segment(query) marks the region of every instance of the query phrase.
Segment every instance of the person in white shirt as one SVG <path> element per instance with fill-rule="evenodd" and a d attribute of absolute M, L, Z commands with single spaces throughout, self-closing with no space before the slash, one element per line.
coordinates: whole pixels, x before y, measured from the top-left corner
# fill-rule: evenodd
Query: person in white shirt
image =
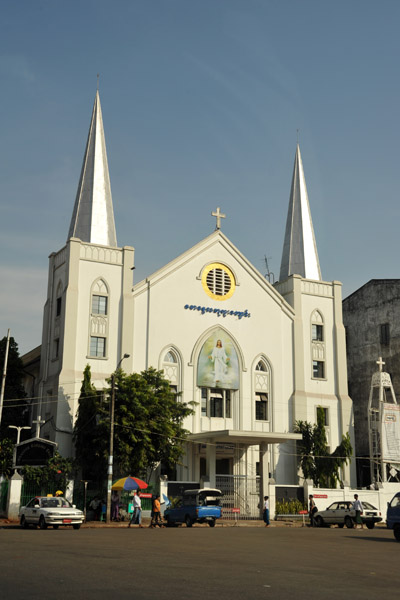
<path fill-rule="evenodd" d="M 270 522 L 269 503 L 269 498 L 268 496 L 264 496 L 264 502 L 263 519 L 265 523 L 265 526 L 268 527 L 270 526 Z"/>
<path fill-rule="evenodd" d="M 356 512 L 355 521 L 355 527 L 357 530 L 357 525 L 361 525 L 361 528 L 364 528 L 363 522 L 361 516 L 363 513 L 363 507 L 361 502 L 358 498 L 358 494 L 354 494 L 354 502 L 352 508 Z"/>
<path fill-rule="evenodd" d="M 129 527 L 133 524 L 138 524 L 140 528 L 142 528 L 141 521 L 141 512 L 142 514 L 141 502 L 140 493 L 138 489 L 135 494 L 133 500 L 133 511 L 132 516 L 130 522 L 128 526 Z"/>

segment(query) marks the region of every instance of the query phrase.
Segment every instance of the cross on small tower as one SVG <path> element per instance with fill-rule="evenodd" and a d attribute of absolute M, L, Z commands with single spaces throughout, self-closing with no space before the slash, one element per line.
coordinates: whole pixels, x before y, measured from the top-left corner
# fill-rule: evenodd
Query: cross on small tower
<path fill-rule="evenodd" d="M 382 359 L 382 357 L 379 357 L 379 360 L 375 362 L 377 363 L 379 367 L 379 371 L 382 372 L 382 368 L 385 363 Z"/>
<path fill-rule="evenodd" d="M 40 437 L 40 432 L 41 424 L 42 426 L 45 422 L 45 420 L 42 420 L 40 414 L 37 418 L 37 420 L 34 420 L 31 422 L 36 424 L 36 430 L 35 437 L 38 438 Z"/>
<path fill-rule="evenodd" d="M 226 218 L 226 215 L 221 213 L 220 212 L 220 207 L 217 207 L 216 211 L 211 213 L 212 217 L 216 217 L 216 230 L 219 230 L 221 226 L 221 218 Z"/>

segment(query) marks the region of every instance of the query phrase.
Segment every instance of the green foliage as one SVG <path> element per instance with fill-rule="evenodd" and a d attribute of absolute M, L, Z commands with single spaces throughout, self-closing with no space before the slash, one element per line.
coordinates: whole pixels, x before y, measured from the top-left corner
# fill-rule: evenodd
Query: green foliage
<path fill-rule="evenodd" d="M 295 499 L 293 499 L 286 501 L 277 501 L 275 507 L 275 515 L 298 514 L 302 510 L 307 510 L 307 506 L 299 500 Z"/>
<path fill-rule="evenodd" d="M 25 481 L 41 486 L 52 485 L 56 483 L 58 488 L 65 493 L 65 490 L 68 482 L 72 477 L 74 466 L 73 460 L 69 458 L 63 458 L 57 451 L 53 458 L 49 459 L 47 465 L 43 467 L 35 467 L 25 466 L 22 472 Z"/>
<path fill-rule="evenodd" d="M 0 438 L 5 438 L 10 436 L 9 425 L 23 426 L 28 424 L 28 413 L 25 399 L 26 395 L 23 385 L 24 374 L 22 361 L 19 355 L 18 346 L 13 337 L 10 337 L 4 395 L 4 401 L 1 421 L 0 434 Z M 7 339 L 5 336 L 0 342 L 0 370 L 3 371 L 6 351 Z M 8 403 L 7 400 L 14 400 Z"/>
<path fill-rule="evenodd" d="M 349 434 L 344 435 L 340 444 L 333 453 L 329 453 L 326 437 L 325 428 L 325 417 L 322 407 L 317 407 L 317 424 L 313 426 L 310 422 L 300 421 L 296 422 L 294 430 L 295 433 L 301 433 L 303 437 L 302 441 L 298 442 L 298 448 L 300 455 L 300 464 L 305 479 L 312 479 L 316 487 L 321 487 L 334 488 L 341 482 L 340 473 L 340 468 L 347 463 L 352 454 L 352 449 Z"/>
<path fill-rule="evenodd" d="M 101 481 L 106 478 L 107 468 L 107 441 L 109 438 L 109 423 L 104 413 L 105 404 L 103 398 L 103 393 L 98 391 L 91 382 L 91 374 L 90 367 L 88 364 L 84 371 L 79 402 L 78 412 L 74 430 L 74 439 L 77 464 L 81 467 L 83 479 L 95 481 Z"/>
<path fill-rule="evenodd" d="M 189 405 L 180 401 L 170 388 L 169 381 L 164 378 L 163 372 L 150 368 L 140 373 L 126 374 L 120 369 L 115 373 L 114 478 L 125 476 L 131 474 L 148 480 L 155 467 L 161 462 L 167 467 L 172 468 L 181 458 L 184 452 L 184 441 L 188 433 L 182 426 L 183 419 L 194 412 Z M 96 395 L 94 388 L 90 382 L 90 371 L 88 366 L 85 371 L 74 434 L 77 461 L 88 479 L 104 479 L 106 475 L 109 443 L 109 416 L 111 388 L 107 390 L 107 397 L 102 401 L 100 395 Z"/>
<path fill-rule="evenodd" d="M 0 473 L 8 477 L 12 473 L 13 454 L 14 444 L 12 440 L 8 438 L 4 438 L 0 440 Z"/>

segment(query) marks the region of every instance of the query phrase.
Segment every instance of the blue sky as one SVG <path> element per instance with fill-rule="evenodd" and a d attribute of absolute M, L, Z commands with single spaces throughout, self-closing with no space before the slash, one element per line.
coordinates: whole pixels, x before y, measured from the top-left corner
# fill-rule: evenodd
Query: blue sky
<path fill-rule="evenodd" d="M 372 278 L 398 278 L 399 187 L 398 182 L 400 126 L 399 34 L 400 4 L 397 0 L 338 0 L 334 3 L 323 0 L 67 0 L 10 0 L 3 3 L 0 27 L 0 98 L 1 120 L 0 168 L 0 338 L 10 329 L 22 353 L 40 344 L 43 306 L 46 296 L 48 255 L 65 244 L 73 207 L 96 88 L 96 75 L 100 72 L 100 90 L 119 246 L 134 245 L 137 282 L 211 233 L 216 225 L 210 214 L 218 205 L 227 216 L 221 229 L 258 269 L 265 273 L 264 256 L 268 256 L 270 269 L 278 277 L 298 130 L 323 279 L 342 281 L 344 297 Z"/>

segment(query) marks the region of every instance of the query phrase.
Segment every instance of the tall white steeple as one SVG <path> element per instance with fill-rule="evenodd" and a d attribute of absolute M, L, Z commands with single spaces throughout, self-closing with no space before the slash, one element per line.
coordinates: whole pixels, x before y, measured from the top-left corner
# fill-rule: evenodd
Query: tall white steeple
<path fill-rule="evenodd" d="M 97 89 L 84 159 L 72 217 L 69 231 L 68 238 L 75 237 L 85 242 L 115 247 L 117 243 L 110 182 L 101 108 L 99 93 Z"/>
<path fill-rule="evenodd" d="M 280 272 L 280 281 L 282 281 L 292 274 L 297 274 L 308 279 L 321 280 L 321 274 L 313 227 L 303 167 L 299 145 L 297 144 L 287 220 Z"/>

